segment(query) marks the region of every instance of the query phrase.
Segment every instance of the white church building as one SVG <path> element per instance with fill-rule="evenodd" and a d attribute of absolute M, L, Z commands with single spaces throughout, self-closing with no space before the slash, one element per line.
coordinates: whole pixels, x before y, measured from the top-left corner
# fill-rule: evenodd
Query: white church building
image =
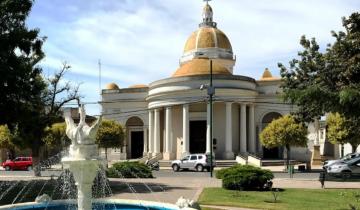
<path fill-rule="evenodd" d="M 169 77 L 155 81 L 147 85 L 135 85 L 125 88 L 113 83 L 107 85 L 102 91 L 102 110 L 105 119 L 113 119 L 123 125 L 126 130 L 126 142 L 123 148 L 111 150 L 109 157 L 113 159 L 136 159 L 145 156 L 150 156 L 165 160 L 171 160 L 180 158 L 185 154 L 210 152 L 210 115 L 207 91 L 200 89 L 201 85 L 209 84 L 210 74 L 210 60 L 212 60 L 213 82 L 215 89 L 213 108 L 213 150 L 217 159 L 234 160 L 237 155 L 246 155 L 251 154 L 262 159 L 283 159 L 283 148 L 266 149 L 261 145 L 258 135 L 266 125 L 273 120 L 294 110 L 294 106 L 283 103 L 281 97 L 280 78 L 273 77 L 269 70 L 265 69 L 262 77 L 256 79 L 241 75 L 234 75 L 233 72 L 236 60 L 230 41 L 213 20 L 213 10 L 207 2 L 203 9 L 203 19 L 196 31 L 191 34 L 185 44 L 178 69 Z M 322 156 L 338 157 L 338 147 L 325 143 L 324 131 L 320 130 L 319 135 L 315 135 L 313 127 L 310 128 L 308 148 L 292 148 L 292 159 L 303 161 L 310 161 L 314 144 L 320 144 L 320 152 Z"/>

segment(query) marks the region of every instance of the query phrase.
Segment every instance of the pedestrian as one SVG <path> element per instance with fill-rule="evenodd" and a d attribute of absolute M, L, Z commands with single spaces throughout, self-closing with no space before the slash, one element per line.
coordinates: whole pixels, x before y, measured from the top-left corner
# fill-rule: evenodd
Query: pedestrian
<path fill-rule="evenodd" d="M 326 173 L 323 171 L 324 172 L 320 172 L 319 179 L 319 180 L 321 184 L 321 188 L 325 189 L 323 188 L 325 188 L 324 183 L 325 183 Z"/>

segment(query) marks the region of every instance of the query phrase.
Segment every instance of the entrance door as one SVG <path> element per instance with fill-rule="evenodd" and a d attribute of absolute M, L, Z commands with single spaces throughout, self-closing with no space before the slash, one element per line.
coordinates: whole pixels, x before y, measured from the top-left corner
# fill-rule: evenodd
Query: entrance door
<path fill-rule="evenodd" d="M 281 159 L 282 157 L 282 149 L 278 147 L 272 148 L 267 148 L 263 147 L 263 158 L 266 159 Z"/>
<path fill-rule="evenodd" d="M 143 131 L 132 131 L 131 134 L 131 158 L 133 159 L 142 157 L 143 153 L 144 140 L 143 137 Z"/>
<path fill-rule="evenodd" d="M 206 149 L 206 121 L 202 120 L 203 121 L 190 121 L 190 153 L 194 154 L 195 153 L 205 153 Z"/>

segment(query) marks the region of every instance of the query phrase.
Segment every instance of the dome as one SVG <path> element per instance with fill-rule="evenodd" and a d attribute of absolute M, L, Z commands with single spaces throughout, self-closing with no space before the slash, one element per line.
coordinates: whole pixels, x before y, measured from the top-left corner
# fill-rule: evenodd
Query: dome
<path fill-rule="evenodd" d="M 116 90 L 120 89 L 116 83 L 110 83 L 106 85 L 105 89 L 112 90 Z"/>
<path fill-rule="evenodd" d="M 137 84 L 129 86 L 129 88 L 144 88 L 149 87 L 147 85 L 143 84 Z"/>
<path fill-rule="evenodd" d="M 260 77 L 260 81 L 268 81 L 279 80 L 281 79 L 277 77 L 273 77 L 271 73 L 268 68 L 265 68 L 265 69 L 261 78 Z"/>
<path fill-rule="evenodd" d="M 175 77 L 183 76 L 202 75 L 209 74 L 210 72 L 210 63 L 209 59 L 194 59 L 180 66 L 177 70 L 172 76 Z M 213 65 L 212 69 L 214 75 L 215 74 L 232 75 L 231 74 L 225 66 L 219 61 L 213 60 Z"/>
<path fill-rule="evenodd" d="M 232 47 L 229 40 L 225 34 L 220 30 L 216 28 L 210 27 L 200 27 L 198 30 L 192 33 L 186 42 L 184 49 L 184 53 L 195 50 L 203 48 L 218 48 L 223 49 L 229 52 L 232 52 Z"/>
<path fill-rule="evenodd" d="M 217 23 L 213 21 L 213 11 L 211 7 L 207 2 L 203 9 L 202 21 L 199 25 L 198 29 L 190 35 L 185 44 L 183 54 L 180 59 L 180 66 L 172 76 L 174 77 L 196 75 L 209 74 L 209 60 L 213 60 L 213 74 L 219 74 L 232 75 L 234 64 L 235 66 L 235 58 L 233 54 L 231 44 L 224 32 L 217 28 Z"/>

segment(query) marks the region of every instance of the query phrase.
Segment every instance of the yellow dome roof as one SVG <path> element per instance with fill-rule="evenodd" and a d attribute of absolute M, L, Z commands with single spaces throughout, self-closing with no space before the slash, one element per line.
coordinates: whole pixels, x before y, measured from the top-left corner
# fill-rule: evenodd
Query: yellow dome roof
<path fill-rule="evenodd" d="M 210 63 L 209 59 L 192 59 L 192 60 L 180 66 L 177 70 L 172 76 L 175 77 L 185 76 L 200 75 L 209 74 L 210 72 Z M 213 64 L 212 71 L 213 69 L 213 74 L 220 74 L 231 75 L 231 74 L 224 65 L 223 65 L 215 60 L 213 60 Z"/>
<path fill-rule="evenodd" d="M 129 86 L 129 88 L 142 88 L 149 87 L 147 85 L 143 84 L 137 84 Z"/>
<path fill-rule="evenodd" d="M 199 29 L 191 34 L 186 43 L 184 49 L 184 53 L 194 50 L 202 48 L 221 48 L 232 52 L 232 47 L 229 40 L 225 34 L 220 30 L 216 28 L 212 27 L 200 27 Z"/>
<path fill-rule="evenodd" d="M 106 85 L 105 89 L 112 90 L 118 90 L 119 88 L 117 84 L 113 83 L 110 83 Z"/>
<path fill-rule="evenodd" d="M 281 79 L 277 77 L 273 77 L 271 73 L 268 68 L 265 68 L 265 69 L 261 78 L 260 77 L 260 81 L 268 81 L 279 80 Z"/>
<path fill-rule="evenodd" d="M 236 60 L 233 55 L 231 43 L 225 34 L 217 28 L 217 23 L 213 21 L 213 11 L 211 7 L 207 2 L 203 9 L 203 19 L 199 26 L 198 30 L 192 33 L 185 43 L 183 54 L 180 59 L 180 66 L 172 76 L 173 77 L 199 75 L 209 74 L 210 69 L 209 62 L 210 58 L 213 62 L 213 74 L 217 74 L 232 75 L 234 65 Z"/>

